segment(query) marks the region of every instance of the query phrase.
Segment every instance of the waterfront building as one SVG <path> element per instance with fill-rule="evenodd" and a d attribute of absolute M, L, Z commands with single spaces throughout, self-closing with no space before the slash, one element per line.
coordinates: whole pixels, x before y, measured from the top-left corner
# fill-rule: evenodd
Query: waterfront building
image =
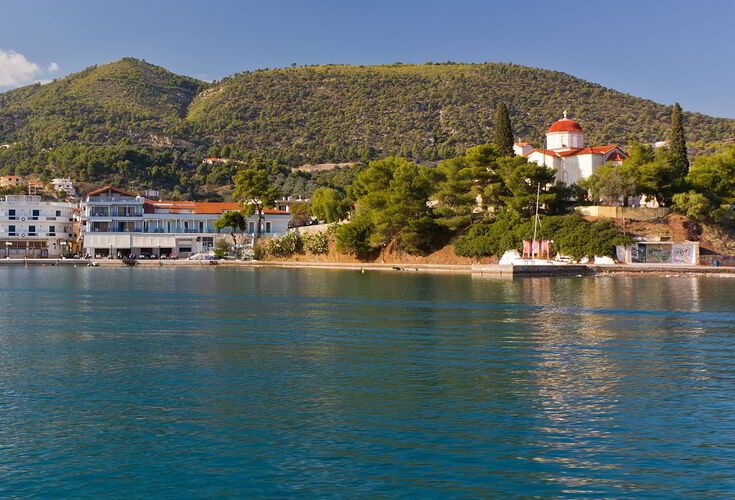
<path fill-rule="evenodd" d="M 218 239 L 231 238 L 227 228 L 218 233 L 213 224 L 224 212 L 241 210 L 239 203 L 176 201 L 155 201 L 109 185 L 85 195 L 81 205 L 83 246 L 85 254 L 97 258 L 133 254 L 146 257 L 173 256 L 184 258 L 194 253 L 210 251 Z M 291 216 L 288 212 L 274 209 L 265 209 L 265 219 L 260 230 L 262 237 L 279 236 L 287 232 Z M 247 234 L 257 233 L 258 216 L 254 215 L 247 220 Z"/>
<path fill-rule="evenodd" d="M 76 191 L 72 181 L 70 178 L 55 178 L 50 181 L 54 191 L 58 192 L 62 192 L 62 191 L 71 196 L 75 196 Z"/>
<path fill-rule="evenodd" d="M 604 164 L 610 162 L 618 165 L 628 156 L 620 146 L 610 145 L 587 147 L 585 143 L 584 131 L 577 122 L 566 117 L 568 113 L 564 112 L 564 117 L 551 125 L 546 134 L 545 147 L 541 149 L 536 148 L 528 142 L 516 142 L 513 147 L 514 153 L 540 165 L 544 165 L 556 171 L 556 180 L 568 185 L 576 183 L 591 176 Z"/>
<path fill-rule="evenodd" d="M 41 196 L 17 195 L 8 195 L 0 199 L 0 255 L 4 257 L 17 258 L 28 257 L 32 258 L 59 257 L 71 251 L 75 240 L 74 212 L 76 208 L 72 203 L 49 201 L 43 201 Z"/>

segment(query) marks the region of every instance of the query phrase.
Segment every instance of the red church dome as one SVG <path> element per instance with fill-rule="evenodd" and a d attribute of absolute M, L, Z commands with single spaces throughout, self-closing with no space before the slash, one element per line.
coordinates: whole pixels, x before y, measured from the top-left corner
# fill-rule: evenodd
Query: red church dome
<path fill-rule="evenodd" d="M 550 126 L 547 132 L 549 133 L 556 132 L 581 132 L 583 131 L 580 125 L 576 121 L 566 118 L 562 118 L 554 123 Z"/>

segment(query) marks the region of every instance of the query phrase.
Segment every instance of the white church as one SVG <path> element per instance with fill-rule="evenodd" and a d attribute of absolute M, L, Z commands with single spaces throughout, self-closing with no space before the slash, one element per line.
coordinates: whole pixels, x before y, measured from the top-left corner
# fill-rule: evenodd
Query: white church
<path fill-rule="evenodd" d="M 583 130 L 577 122 L 568 118 L 565 110 L 564 117 L 551 125 L 546 134 L 546 145 L 544 149 L 539 149 L 526 142 L 518 142 L 513 145 L 514 153 L 540 165 L 544 165 L 555 170 L 557 181 L 570 185 L 587 178 L 594 174 L 602 165 L 608 162 L 619 164 L 628 156 L 621 147 L 613 145 L 586 147 Z"/>

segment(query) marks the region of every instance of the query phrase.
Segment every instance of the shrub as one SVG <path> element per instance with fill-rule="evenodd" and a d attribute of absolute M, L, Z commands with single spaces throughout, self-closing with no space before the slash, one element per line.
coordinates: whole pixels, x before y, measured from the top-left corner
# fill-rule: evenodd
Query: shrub
<path fill-rule="evenodd" d="M 602 220 L 592 223 L 587 221 L 578 215 L 561 216 L 548 220 L 548 228 L 544 228 L 543 237 L 554 240 L 554 249 L 559 253 L 578 259 L 585 257 L 604 256 L 615 256 L 615 246 L 628 243 L 632 239 L 623 235 L 611 220 Z"/>
<path fill-rule="evenodd" d="M 268 255 L 268 248 L 266 244 L 258 242 L 253 249 L 253 260 L 261 260 L 265 259 Z"/>
<path fill-rule="evenodd" d="M 223 239 L 218 239 L 215 244 L 213 250 L 214 254 L 217 258 L 223 258 L 230 253 L 232 249 L 232 245 Z"/>
<path fill-rule="evenodd" d="M 316 233 L 307 233 L 302 236 L 303 248 L 310 253 L 317 255 L 329 253 L 329 235 L 325 232 L 318 232 Z"/>
<path fill-rule="evenodd" d="M 577 214 L 571 215 L 544 217 L 537 229 L 537 239 L 553 240 L 553 249 L 559 253 L 577 259 L 584 257 L 605 256 L 614 256 L 616 245 L 629 243 L 631 239 L 622 235 L 616 225 L 610 219 L 591 223 Z M 522 240 L 530 240 L 533 236 L 533 223 L 530 219 L 520 220 L 501 213 L 494 222 L 476 225 L 455 241 L 455 253 L 460 256 L 479 257 L 492 255 L 500 256 L 506 251 L 512 249 L 521 250 Z"/>
<path fill-rule="evenodd" d="M 287 257 L 300 250 L 302 244 L 300 235 L 297 232 L 293 231 L 279 238 L 274 238 L 269 241 L 267 253 L 275 257 Z"/>
<path fill-rule="evenodd" d="M 370 253 L 374 248 L 370 245 L 369 240 L 374 228 L 373 223 L 366 217 L 358 217 L 346 224 L 339 226 L 335 232 L 336 236 L 337 248 L 340 252 L 349 253 L 357 255 L 364 255 Z"/>

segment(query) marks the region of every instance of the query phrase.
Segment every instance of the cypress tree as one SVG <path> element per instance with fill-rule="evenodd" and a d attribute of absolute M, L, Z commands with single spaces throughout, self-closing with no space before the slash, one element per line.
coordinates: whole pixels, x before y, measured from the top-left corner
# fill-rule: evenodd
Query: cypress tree
<path fill-rule="evenodd" d="M 675 103 L 672 110 L 671 119 L 671 128 L 669 140 L 669 149 L 671 156 L 673 165 L 678 176 L 682 178 L 686 176 L 689 170 L 689 162 L 687 154 L 687 149 L 683 122 L 682 109 L 678 103 Z"/>
<path fill-rule="evenodd" d="M 513 146 L 514 142 L 513 137 L 513 133 L 507 106 L 502 101 L 496 105 L 495 114 L 494 145 L 498 147 L 503 156 L 513 156 Z"/>

